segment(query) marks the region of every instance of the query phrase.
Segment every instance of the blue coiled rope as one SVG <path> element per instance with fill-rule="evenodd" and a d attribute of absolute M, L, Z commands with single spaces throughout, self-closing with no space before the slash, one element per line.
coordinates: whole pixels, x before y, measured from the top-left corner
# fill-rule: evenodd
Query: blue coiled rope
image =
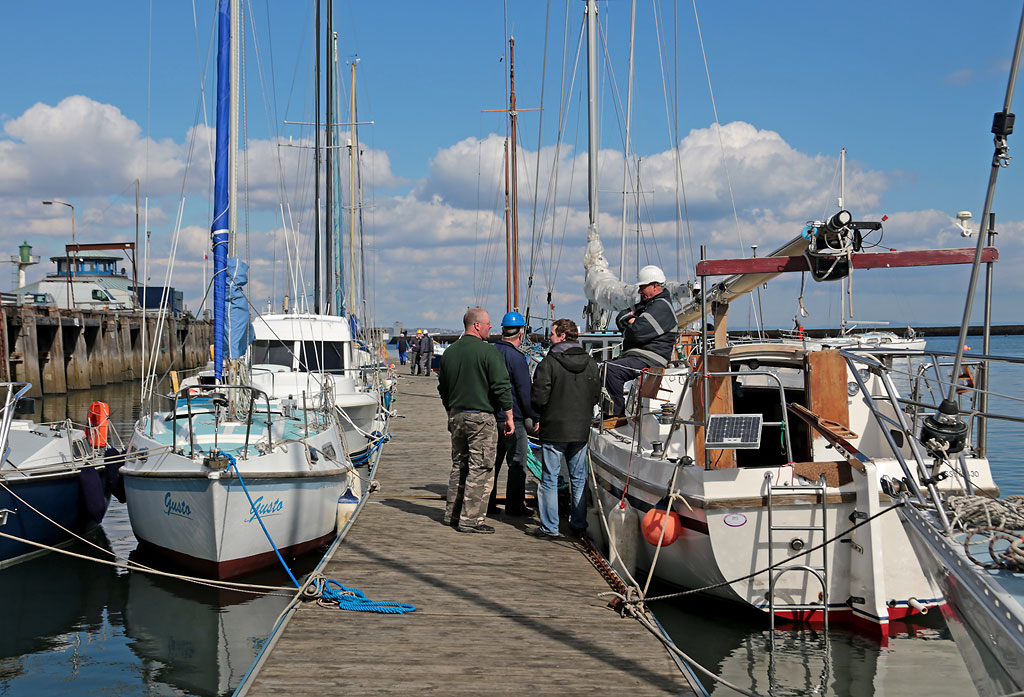
<path fill-rule="evenodd" d="M 412 605 L 398 602 L 380 602 L 370 600 L 361 590 L 347 587 L 333 579 L 315 578 L 304 594 L 310 597 L 316 597 L 321 605 L 335 605 L 342 610 L 361 612 L 371 612 L 387 614 L 404 614 L 416 611 L 416 607 Z"/>
<path fill-rule="evenodd" d="M 323 604 L 333 604 L 343 610 L 389 614 L 403 614 L 416 611 L 416 607 L 408 604 L 385 601 L 378 602 L 370 600 L 361 590 L 347 587 L 335 580 L 320 577 L 313 580 L 302 594 L 307 597 L 315 597 Z M 248 491 L 237 465 L 236 459 L 228 453 L 217 451 L 226 458 L 239 481 L 250 505 L 250 509 L 254 514 L 280 562 L 297 589 L 302 587 L 286 563 L 261 518 Z M 390 433 L 379 439 L 369 454 L 371 454 L 390 438 Z M 337 586 L 336 590 L 331 586 Z"/>

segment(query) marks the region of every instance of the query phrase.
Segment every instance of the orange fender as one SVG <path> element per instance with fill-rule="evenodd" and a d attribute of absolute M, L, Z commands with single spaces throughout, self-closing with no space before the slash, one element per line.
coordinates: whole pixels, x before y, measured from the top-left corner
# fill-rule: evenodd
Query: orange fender
<path fill-rule="evenodd" d="M 92 403 L 89 409 L 87 421 L 88 425 L 88 435 L 90 444 L 95 448 L 101 448 L 106 446 L 107 442 L 108 426 L 110 421 L 109 417 L 110 411 L 108 404 L 98 401 Z"/>

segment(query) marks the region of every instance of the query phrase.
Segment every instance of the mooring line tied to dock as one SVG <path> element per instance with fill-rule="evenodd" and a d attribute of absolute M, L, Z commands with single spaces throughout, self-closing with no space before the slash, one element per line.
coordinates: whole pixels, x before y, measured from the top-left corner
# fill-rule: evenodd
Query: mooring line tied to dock
<path fill-rule="evenodd" d="M 361 612 L 371 612 L 387 614 L 404 614 L 416 611 L 416 607 L 410 604 L 387 601 L 373 601 L 368 598 L 363 591 L 345 586 L 336 580 L 322 577 L 315 577 L 309 581 L 301 593 L 304 600 L 316 600 L 317 604 L 323 607 L 335 607 L 342 610 Z"/>

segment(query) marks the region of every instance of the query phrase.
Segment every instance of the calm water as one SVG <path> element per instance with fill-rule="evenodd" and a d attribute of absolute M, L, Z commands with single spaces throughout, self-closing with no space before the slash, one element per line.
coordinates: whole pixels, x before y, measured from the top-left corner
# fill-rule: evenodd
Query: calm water
<path fill-rule="evenodd" d="M 229 695 L 250 666 L 287 599 L 273 596 L 256 597 L 214 591 L 186 583 L 126 573 L 85 561 L 54 554 L 0 572 L 5 609 L 0 638 L 0 695 Z M 845 697 L 973 694 L 972 684 L 957 650 L 938 618 L 930 625 L 905 625 L 887 649 L 859 636 L 839 631 L 831 632 L 828 656 L 817 632 L 795 632 L 779 643 L 773 655 L 766 651 L 767 625 L 757 617 L 735 616 L 718 604 L 700 600 L 658 606 L 655 611 L 681 648 L 711 670 L 759 694 L 779 696 L 817 694 Z M 54 420 L 70 416 L 80 423 L 93 400 L 107 401 L 120 431 L 127 432 L 138 414 L 138 384 L 124 384 L 37 401 L 36 420 Z M 995 478 L 1005 494 L 1024 493 L 1024 485 L 1012 458 L 1024 435 L 1022 425 L 1002 425 L 993 428 L 989 440 Z M 124 505 L 113 502 L 95 542 L 124 556 L 136 548 Z M 993 381 L 1004 394 L 1020 394 L 1024 388 L 1024 367 L 1003 368 Z M 994 354 L 1024 356 L 1024 337 L 995 337 L 992 341 Z M 953 350 L 955 338 L 928 340 L 932 349 Z M 272 571 L 257 582 L 286 585 L 285 577 Z M 707 691 L 717 695 L 736 694 L 705 680 Z M 967 343 L 980 353 L 981 339 L 973 336 Z M 95 552 L 82 545 L 71 548 L 82 553 Z M 316 558 L 302 561 L 311 567 Z"/>

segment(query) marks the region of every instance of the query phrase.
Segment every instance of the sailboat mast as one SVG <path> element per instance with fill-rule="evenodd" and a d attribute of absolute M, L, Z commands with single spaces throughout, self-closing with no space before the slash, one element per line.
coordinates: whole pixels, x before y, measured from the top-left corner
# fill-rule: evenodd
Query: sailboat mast
<path fill-rule="evenodd" d="M 588 115 L 588 244 L 592 237 L 596 239 L 598 208 L 598 180 L 597 157 L 598 146 L 597 97 L 597 11 L 596 0 L 586 0 L 585 10 L 587 31 Z M 587 305 L 585 312 L 587 329 L 592 331 L 602 328 L 601 311 L 597 303 L 591 300 Z"/>
<path fill-rule="evenodd" d="M 334 174 L 333 178 L 329 183 L 333 191 L 334 209 L 329 223 L 332 227 L 333 235 L 332 255 L 333 265 L 330 269 L 333 285 L 335 289 L 333 301 L 336 315 L 342 316 L 345 311 L 346 300 L 344 296 L 343 253 L 343 245 L 341 227 L 341 216 L 342 202 L 340 176 L 340 165 L 335 161 Z M 334 113 L 336 119 L 342 112 L 340 98 L 340 91 L 336 88 L 340 81 L 338 66 L 337 33 L 334 33 L 331 46 L 332 56 L 329 65 L 329 78 L 336 86 L 332 89 L 334 96 Z M 335 150 L 339 142 L 338 129 L 333 127 L 329 145 Z"/>
<path fill-rule="evenodd" d="M 512 217 L 511 226 L 512 299 L 512 310 L 519 311 L 519 264 L 518 241 L 518 196 L 517 173 L 517 122 L 514 63 L 514 37 L 510 36 L 509 40 L 510 54 L 509 64 L 510 90 L 509 116 L 510 120 L 511 156 L 511 187 L 512 191 L 511 208 Z"/>
<path fill-rule="evenodd" d="M 333 106 L 333 85 L 330 66 L 334 33 L 333 32 L 333 0 L 327 0 L 326 31 L 326 39 L 328 48 L 326 90 L 325 139 L 326 150 L 325 187 L 325 203 L 326 223 L 324 227 L 324 296 L 332 314 L 337 313 L 332 303 L 333 237 L 332 223 L 333 219 L 333 167 L 334 163 L 332 143 L 332 136 L 334 129 Z"/>
<path fill-rule="evenodd" d="M 359 307 L 356 300 L 355 257 L 356 213 L 356 159 L 357 155 L 356 148 L 356 59 L 350 65 L 351 85 L 349 155 L 350 163 L 350 198 L 349 251 L 349 276 L 351 290 L 348 303 L 350 308 Z"/>
<path fill-rule="evenodd" d="M 321 252 L 320 185 L 320 78 L 321 30 L 320 32 L 321 11 L 320 0 L 315 0 L 315 88 L 314 171 L 314 314 L 321 314 Z"/>
<path fill-rule="evenodd" d="M 225 344 L 224 340 L 226 307 L 226 272 L 229 237 L 230 200 L 229 195 L 229 134 L 231 129 L 230 114 L 230 43 L 236 39 L 231 33 L 231 9 L 228 0 L 219 0 L 218 13 L 217 90 L 214 203 L 214 213 L 211 228 L 214 263 L 213 273 L 214 309 L 214 377 L 219 381 L 222 376 Z"/>
<path fill-rule="evenodd" d="M 231 89 L 230 94 L 230 121 L 231 125 L 229 143 L 229 201 L 237 201 L 238 145 L 239 99 L 239 89 Z M 241 0 L 231 0 L 230 18 L 231 22 L 230 60 L 231 84 L 240 86 L 240 41 L 235 39 L 241 37 Z M 229 209 L 229 235 L 228 256 L 233 257 L 237 256 L 237 207 L 232 205 Z"/>
<path fill-rule="evenodd" d="M 511 240 L 512 236 L 511 228 L 512 224 L 510 186 L 510 156 L 509 139 L 506 138 L 504 146 L 504 171 L 505 193 L 505 228 L 506 260 L 505 264 L 506 272 L 506 312 L 512 311 L 512 244 Z"/>
<path fill-rule="evenodd" d="M 597 226 L 598 204 L 598 165 L 597 161 L 598 149 L 597 92 L 597 11 L 596 0 L 586 0 L 587 44 L 588 99 L 588 221 L 590 226 Z"/>

